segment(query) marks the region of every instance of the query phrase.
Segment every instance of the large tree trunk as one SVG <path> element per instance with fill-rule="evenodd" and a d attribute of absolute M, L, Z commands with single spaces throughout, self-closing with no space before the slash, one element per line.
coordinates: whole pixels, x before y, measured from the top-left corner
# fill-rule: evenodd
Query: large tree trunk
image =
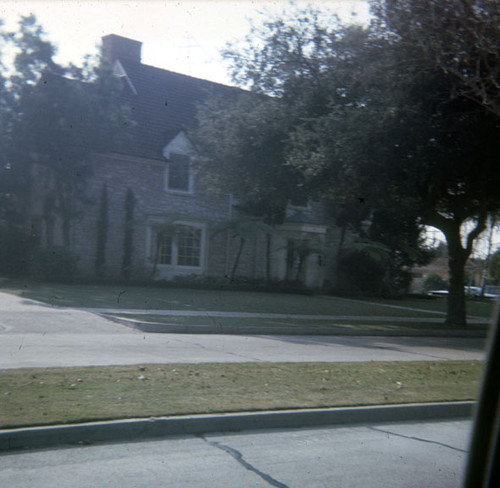
<path fill-rule="evenodd" d="M 245 241 L 245 239 L 240 237 L 240 241 L 237 253 L 230 276 L 230 280 L 233 281 L 235 278 L 236 273 L 241 256 Z"/>
<path fill-rule="evenodd" d="M 68 250 L 70 250 L 71 240 L 70 236 L 71 224 L 70 219 L 68 218 L 63 217 L 62 228 L 62 232 L 63 246 Z"/>
<path fill-rule="evenodd" d="M 270 234 L 267 234 L 266 243 L 266 283 L 269 284 L 271 280 L 271 246 L 272 238 Z"/>
<path fill-rule="evenodd" d="M 340 238 L 338 243 L 336 261 L 336 275 L 334 281 L 334 288 L 338 290 L 341 282 L 340 278 L 341 272 L 341 261 L 343 248 L 345 241 L 347 230 L 347 224 L 342 224 Z"/>
<path fill-rule="evenodd" d="M 64 191 L 64 186 L 60 183 L 56 183 L 55 198 L 58 203 L 57 210 L 62 222 L 62 236 L 63 246 L 68 250 L 70 250 L 71 242 L 71 236 L 70 238 L 72 220 L 74 216 L 72 196 Z"/>
<path fill-rule="evenodd" d="M 464 220 L 448 218 L 446 218 L 438 214 L 434 215 L 429 224 L 441 230 L 445 236 L 448 246 L 448 262 L 450 279 L 446 323 L 452 324 L 458 326 L 462 326 L 466 324 L 465 284 L 465 265 L 472 251 L 474 241 L 486 227 L 487 215 L 485 211 L 476 221 L 475 226 L 465 237 L 465 246 L 462 245 L 462 240 L 461 231 Z"/>
<path fill-rule="evenodd" d="M 467 259 L 464 255 L 463 249 L 459 249 L 451 250 L 450 239 L 447 238 L 449 250 L 448 264 L 450 280 L 449 281 L 449 294 L 447 304 L 447 317 L 446 322 L 450 324 L 462 326 L 466 324 L 466 310 L 464 284 L 465 284 L 465 266 Z"/>

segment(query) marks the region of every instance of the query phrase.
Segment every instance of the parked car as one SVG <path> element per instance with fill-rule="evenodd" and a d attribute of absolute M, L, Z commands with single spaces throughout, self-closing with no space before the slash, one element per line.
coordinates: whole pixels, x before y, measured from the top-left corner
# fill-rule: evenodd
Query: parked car
<path fill-rule="evenodd" d="M 464 287 L 466 296 L 471 297 L 480 297 L 482 293 L 482 289 L 481 287 L 473 286 L 466 286 Z"/>
<path fill-rule="evenodd" d="M 500 299 L 500 286 L 491 285 L 487 285 L 485 288 L 484 297 L 489 298 L 496 299 Z"/>
<path fill-rule="evenodd" d="M 479 297 L 483 296 L 487 298 L 493 298 L 495 299 L 500 298 L 500 287 L 496 286 L 486 286 L 484 295 L 482 295 L 482 288 L 475 286 L 465 286 L 464 290 L 466 297 Z M 449 294 L 449 290 L 431 290 L 428 292 L 428 296 L 439 297 L 446 296 Z"/>
<path fill-rule="evenodd" d="M 449 291 L 447 290 L 431 290 L 428 292 L 428 296 L 437 297 L 447 296 L 449 293 Z"/>

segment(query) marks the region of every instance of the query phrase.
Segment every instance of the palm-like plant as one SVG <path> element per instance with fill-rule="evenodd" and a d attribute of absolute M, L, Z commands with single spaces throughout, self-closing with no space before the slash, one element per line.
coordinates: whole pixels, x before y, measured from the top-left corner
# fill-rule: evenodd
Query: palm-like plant
<path fill-rule="evenodd" d="M 270 235 L 275 232 L 271 226 L 256 218 L 248 217 L 243 217 L 239 218 L 235 218 L 223 223 L 215 228 L 212 234 L 212 237 L 223 232 L 229 232 L 229 235 L 233 238 L 239 238 L 239 243 L 238 250 L 231 270 L 230 279 L 233 280 L 235 276 L 241 257 L 245 242 L 249 239 L 260 233 Z"/>

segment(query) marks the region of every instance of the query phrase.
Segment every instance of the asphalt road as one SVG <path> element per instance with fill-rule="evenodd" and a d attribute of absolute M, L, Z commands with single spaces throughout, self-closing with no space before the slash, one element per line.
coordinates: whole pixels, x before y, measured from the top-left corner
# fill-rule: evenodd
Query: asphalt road
<path fill-rule="evenodd" d="M 236 434 L 215 434 L 116 444 L 102 444 L 46 450 L 14 452 L 0 455 L 0 486 L 12 488 L 85 488 L 89 487 L 126 488 L 192 488 L 223 487 L 338 488 L 422 488 L 452 488 L 460 486 L 469 439 L 470 421 L 436 422 L 378 424 L 270 431 L 244 432 Z"/>
<path fill-rule="evenodd" d="M 83 366 L 155 363 L 248 362 L 311 362 L 446 360 L 479 360 L 484 358 L 484 338 L 425 337 L 281 336 L 248 336 L 145 333 L 85 311 L 53 308 L 36 302 L 0 293 L 0 368 Z"/>

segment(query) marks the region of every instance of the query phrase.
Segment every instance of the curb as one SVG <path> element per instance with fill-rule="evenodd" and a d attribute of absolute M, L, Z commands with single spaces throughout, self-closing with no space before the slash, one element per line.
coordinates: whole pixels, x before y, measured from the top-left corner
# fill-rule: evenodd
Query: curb
<path fill-rule="evenodd" d="M 303 327 L 275 326 L 271 327 L 254 325 L 250 326 L 242 325 L 177 325 L 149 322 L 145 322 L 103 314 L 102 316 L 117 323 L 128 326 L 146 333 L 206 334 L 254 335 L 313 335 L 336 336 L 379 336 L 402 337 L 428 337 L 487 338 L 488 329 L 479 330 L 457 329 L 452 330 L 446 329 L 400 330 L 383 330 L 360 328 L 351 328 L 347 329 L 328 326 L 313 326 Z"/>
<path fill-rule="evenodd" d="M 476 402 L 450 402 L 446 403 L 435 403 L 337 408 L 274 411 L 205 415 L 196 415 L 173 417 L 165 417 L 96 422 L 68 425 L 0 430 L 0 451 L 6 451 L 20 449 L 47 448 L 64 444 L 75 444 L 84 445 L 99 442 L 117 442 L 185 435 L 199 435 L 216 432 L 231 432 L 252 430 L 300 428 L 344 424 L 374 423 L 471 418 Z"/>

